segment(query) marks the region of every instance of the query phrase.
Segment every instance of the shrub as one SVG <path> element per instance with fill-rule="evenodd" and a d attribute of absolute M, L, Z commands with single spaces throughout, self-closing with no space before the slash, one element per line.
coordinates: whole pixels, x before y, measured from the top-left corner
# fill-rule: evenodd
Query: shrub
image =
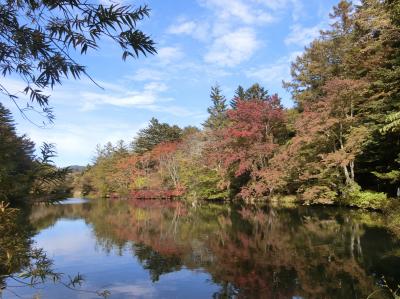
<path fill-rule="evenodd" d="M 367 209 L 371 209 L 382 210 L 387 206 L 389 202 L 385 193 L 376 192 L 365 190 L 367 191 L 362 191 L 359 185 L 355 183 L 345 188 L 344 195 L 344 203 L 350 206 L 352 206 Z"/>

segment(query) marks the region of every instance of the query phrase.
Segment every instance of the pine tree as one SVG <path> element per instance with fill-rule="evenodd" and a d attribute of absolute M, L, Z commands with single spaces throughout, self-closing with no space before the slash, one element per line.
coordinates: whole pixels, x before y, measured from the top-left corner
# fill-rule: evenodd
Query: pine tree
<path fill-rule="evenodd" d="M 244 99 L 247 100 L 266 100 L 269 98 L 268 93 L 269 92 L 257 83 L 256 83 L 251 86 L 251 87 L 247 89 L 244 95 Z"/>
<path fill-rule="evenodd" d="M 258 83 L 254 83 L 251 87 L 246 90 L 245 91 L 243 87 L 239 85 L 235 92 L 234 98 L 230 101 L 230 105 L 232 109 L 236 109 L 237 107 L 237 102 L 240 100 L 268 100 L 269 98 L 268 91 Z"/>
<path fill-rule="evenodd" d="M 5 200 L 10 201 L 16 198 L 26 197 L 33 181 L 33 176 L 32 171 L 34 166 L 33 161 L 34 143 L 24 136 L 17 136 L 14 123 L 10 111 L 0 104 L 0 201 Z"/>
<path fill-rule="evenodd" d="M 214 130 L 220 129 L 225 126 L 226 122 L 226 110 L 227 112 L 226 98 L 222 95 L 222 91 L 217 83 L 215 86 L 211 87 L 210 97 L 212 101 L 213 105 L 208 108 L 207 110 L 210 116 L 203 125 L 207 128 Z"/>
<path fill-rule="evenodd" d="M 140 130 L 137 136 L 134 140 L 132 144 L 133 149 L 135 153 L 141 154 L 151 150 L 156 146 L 161 143 L 166 142 L 171 142 L 179 140 L 182 138 L 182 129 L 175 125 L 172 126 L 166 123 L 160 123 L 156 118 L 152 118 L 148 127 L 144 129 Z"/>
<path fill-rule="evenodd" d="M 243 87 L 239 85 L 235 92 L 234 98 L 230 101 L 230 105 L 232 109 L 236 109 L 237 107 L 237 101 L 240 100 L 244 100 L 245 98 L 245 92 Z"/>

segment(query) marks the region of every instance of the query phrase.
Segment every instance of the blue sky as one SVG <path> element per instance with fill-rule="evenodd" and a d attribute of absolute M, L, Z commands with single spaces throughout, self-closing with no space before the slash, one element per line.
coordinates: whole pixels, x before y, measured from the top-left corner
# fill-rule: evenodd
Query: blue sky
<path fill-rule="evenodd" d="M 209 94 L 210 86 L 218 82 L 227 98 L 231 99 L 238 84 L 247 87 L 257 81 L 271 92 L 280 95 L 285 106 L 292 105 L 290 96 L 282 87 L 281 82 L 290 78 L 290 62 L 317 36 L 320 29 L 326 28 L 330 21 L 328 15 L 336 1 L 330 0 L 183 0 L 165 1 L 148 0 L 144 1 L 123 2 L 135 4 L 148 4 L 152 10 L 150 18 L 140 23 L 140 28 L 152 37 L 157 44 L 158 55 L 122 62 L 120 49 L 108 41 L 104 41 L 100 50 L 79 58 L 80 63 L 86 65 L 90 74 L 105 90 L 99 88 L 85 78 L 79 81 L 65 80 L 62 86 L 57 86 L 52 93 L 51 100 L 56 116 L 55 124 L 44 129 L 38 128 L 22 118 L 11 103 L 2 101 L 14 112 L 19 134 L 26 133 L 38 144 L 45 141 L 57 144 L 58 156 L 55 160 L 60 167 L 73 164 L 86 165 L 93 157 L 96 144 L 103 144 L 109 141 L 115 142 L 120 139 L 131 141 L 139 129 L 145 127 L 153 115 L 161 121 L 182 126 L 191 125 L 200 126 L 207 116 L 206 110 L 210 103 Z M 2 78 L 11 91 L 21 89 L 22 85 L 16 80 Z"/>

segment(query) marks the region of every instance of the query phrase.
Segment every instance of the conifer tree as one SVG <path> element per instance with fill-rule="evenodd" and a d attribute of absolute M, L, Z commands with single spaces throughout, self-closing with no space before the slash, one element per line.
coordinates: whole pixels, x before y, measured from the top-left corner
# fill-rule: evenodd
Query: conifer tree
<path fill-rule="evenodd" d="M 230 105 L 232 109 L 236 109 L 237 107 L 237 101 L 240 100 L 244 100 L 245 98 L 245 93 L 244 88 L 240 85 L 239 85 L 235 92 L 234 98 L 230 101 Z"/>
<path fill-rule="evenodd" d="M 204 124 L 204 127 L 214 130 L 220 129 L 225 126 L 227 117 L 226 116 L 227 107 L 226 102 L 226 98 L 222 94 L 221 89 L 217 83 L 215 86 L 211 87 L 210 97 L 212 101 L 213 105 L 208 108 L 209 117 Z"/>

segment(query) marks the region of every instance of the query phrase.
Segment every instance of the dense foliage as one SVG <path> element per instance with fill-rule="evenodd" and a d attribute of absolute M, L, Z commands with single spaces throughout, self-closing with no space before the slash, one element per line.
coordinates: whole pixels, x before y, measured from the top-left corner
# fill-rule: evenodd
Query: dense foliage
<path fill-rule="evenodd" d="M 286 109 L 281 106 L 278 95 L 269 95 L 266 89 L 256 83 L 247 90 L 239 86 L 229 108 L 219 86 L 211 87 L 212 106 L 208 109 L 209 117 L 205 122 L 203 130 L 182 130 L 177 127 L 159 123 L 156 119 L 152 119 L 148 128 L 141 131 L 132 144 L 131 148 L 111 145 L 104 149 L 107 155 L 98 155 L 94 163 L 76 180 L 82 191 L 99 195 L 129 195 L 136 189 L 161 190 L 175 190 L 191 199 L 241 198 L 248 201 L 261 200 L 278 195 L 293 195 L 306 204 L 343 204 L 367 208 L 382 209 L 391 203 L 388 198 L 398 196 L 400 151 L 399 119 L 400 99 L 400 25 L 398 18 L 400 3 L 396 1 L 366 0 L 356 7 L 347 1 L 341 1 L 333 10 L 331 27 L 310 44 L 292 65 L 292 80 L 285 83 L 296 104 L 294 108 Z"/>
<path fill-rule="evenodd" d="M 48 144 L 44 144 L 41 148 L 41 156 L 34 156 L 34 143 L 25 136 L 18 136 L 10 112 L 0 104 L 0 201 L 4 201 L 13 202 L 26 200 L 27 198 L 34 199 L 44 199 L 44 197 L 51 199 L 56 199 L 58 195 L 63 197 L 69 193 L 70 185 L 65 182 L 68 172 L 68 168 L 58 169 L 51 160 L 55 155 L 54 145 Z"/>

